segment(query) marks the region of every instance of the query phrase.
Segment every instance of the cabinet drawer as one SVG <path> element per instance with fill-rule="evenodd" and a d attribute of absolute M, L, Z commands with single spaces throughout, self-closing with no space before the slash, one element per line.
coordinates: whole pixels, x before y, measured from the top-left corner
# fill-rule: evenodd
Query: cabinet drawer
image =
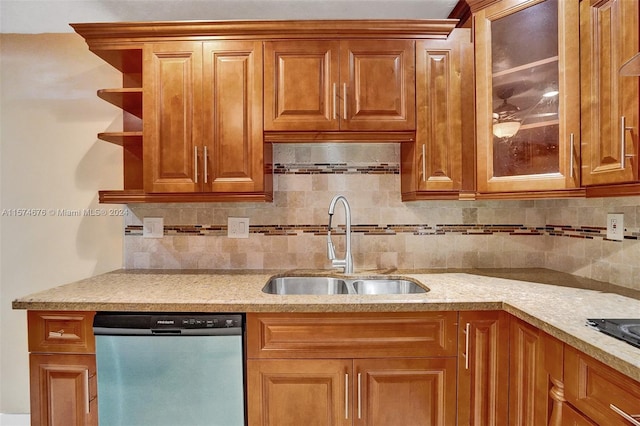
<path fill-rule="evenodd" d="M 95 344 L 92 327 L 93 319 L 95 312 L 78 312 L 28 311 L 28 343 L 30 352 L 63 353 L 95 353 Z"/>
<path fill-rule="evenodd" d="M 615 411 L 615 407 L 630 415 L 640 415 L 640 383 L 637 382 L 571 347 L 565 346 L 565 395 L 567 400 L 579 410 L 597 423 L 600 424 L 625 426 L 631 424 Z M 640 422 L 640 417 L 636 419 Z"/>
<path fill-rule="evenodd" d="M 248 358 L 344 358 L 456 356 L 457 312 L 429 312 L 425 313 L 363 313 L 247 314 Z"/>

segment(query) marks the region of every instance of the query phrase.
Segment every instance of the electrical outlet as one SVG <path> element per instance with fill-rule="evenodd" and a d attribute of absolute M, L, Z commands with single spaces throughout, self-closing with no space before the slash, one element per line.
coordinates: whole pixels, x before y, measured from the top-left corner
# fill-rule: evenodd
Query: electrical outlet
<path fill-rule="evenodd" d="M 249 238 L 249 218 L 228 217 L 228 238 Z"/>
<path fill-rule="evenodd" d="M 612 240 L 617 240 L 622 241 L 624 237 L 624 215 L 621 213 L 609 213 L 607 216 L 607 239 Z"/>
<path fill-rule="evenodd" d="M 163 238 L 164 233 L 163 218 L 161 217 L 144 217 L 143 220 L 143 238 Z"/>

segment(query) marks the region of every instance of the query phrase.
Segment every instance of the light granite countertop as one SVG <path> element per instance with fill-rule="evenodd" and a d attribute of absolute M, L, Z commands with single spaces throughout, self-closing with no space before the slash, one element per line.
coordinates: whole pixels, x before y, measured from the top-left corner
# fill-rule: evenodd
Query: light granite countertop
<path fill-rule="evenodd" d="M 357 275 L 370 276 L 385 273 L 387 277 L 408 277 L 428 287 L 429 291 L 421 294 L 383 295 L 270 295 L 260 290 L 273 275 L 327 275 L 327 271 L 163 271 L 119 270 L 29 295 L 13 301 L 13 309 L 53 310 L 195 312 L 379 312 L 469 310 L 491 310 L 502 309 L 601 361 L 640 382 L 640 349 L 603 334 L 586 326 L 586 318 L 640 318 L 640 292 L 541 269 L 520 270 L 418 271 L 365 271 Z"/>

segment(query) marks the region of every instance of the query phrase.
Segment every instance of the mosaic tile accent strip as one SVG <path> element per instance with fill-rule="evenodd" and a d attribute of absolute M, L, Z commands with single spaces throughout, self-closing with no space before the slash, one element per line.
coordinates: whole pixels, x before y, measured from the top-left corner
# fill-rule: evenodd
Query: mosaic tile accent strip
<path fill-rule="evenodd" d="M 399 164 L 386 163 L 366 164 L 358 165 L 343 163 L 325 163 L 303 164 L 282 164 L 278 163 L 273 165 L 273 173 L 276 174 L 396 174 L 400 174 L 400 168 Z"/>
<path fill-rule="evenodd" d="M 531 227 L 521 224 L 438 224 L 434 225 L 422 224 L 392 224 L 386 225 L 360 224 L 351 226 L 352 232 L 367 235 L 395 235 L 405 233 L 410 233 L 416 235 L 440 235 L 449 234 L 472 235 L 490 235 L 499 233 L 519 236 L 528 235 L 544 235 L 577 238 L 593 239 L 598 238 L 606 239 L 606 227 L 575 227 L 560 225 L 548 225 L 541 227 Z M 308 233 L 316 235 L 327 235 L 327 225 L 251 225 L 249 230 L 250 234 L 258 234 L 266 236 L 293 236 Z M 178 235 L 227 236 L 227 225 L 170 225 L 164 227 L 164 234 L 168 236 Z M 142 225 L 130 225 L 125 228 L 125 235 L 142 235 Z M 629 240 L 640 240 L 640 233 L 634 232 L 629 235 L 623 237 Z M 340 234 L 345 232 L 344 226 L 337 226 L 332 229 L 332 234 Z"/>

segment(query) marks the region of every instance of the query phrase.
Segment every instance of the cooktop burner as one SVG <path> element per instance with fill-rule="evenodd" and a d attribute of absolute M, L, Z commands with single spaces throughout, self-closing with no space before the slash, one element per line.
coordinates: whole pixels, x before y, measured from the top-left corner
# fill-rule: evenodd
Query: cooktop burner
<path fill-rule="evenodd" d="M 587 325 L 596 329 L 604 333 L 624 341 L 636 347 L 640 348 L 640 319 L 587 319 Z"/>

